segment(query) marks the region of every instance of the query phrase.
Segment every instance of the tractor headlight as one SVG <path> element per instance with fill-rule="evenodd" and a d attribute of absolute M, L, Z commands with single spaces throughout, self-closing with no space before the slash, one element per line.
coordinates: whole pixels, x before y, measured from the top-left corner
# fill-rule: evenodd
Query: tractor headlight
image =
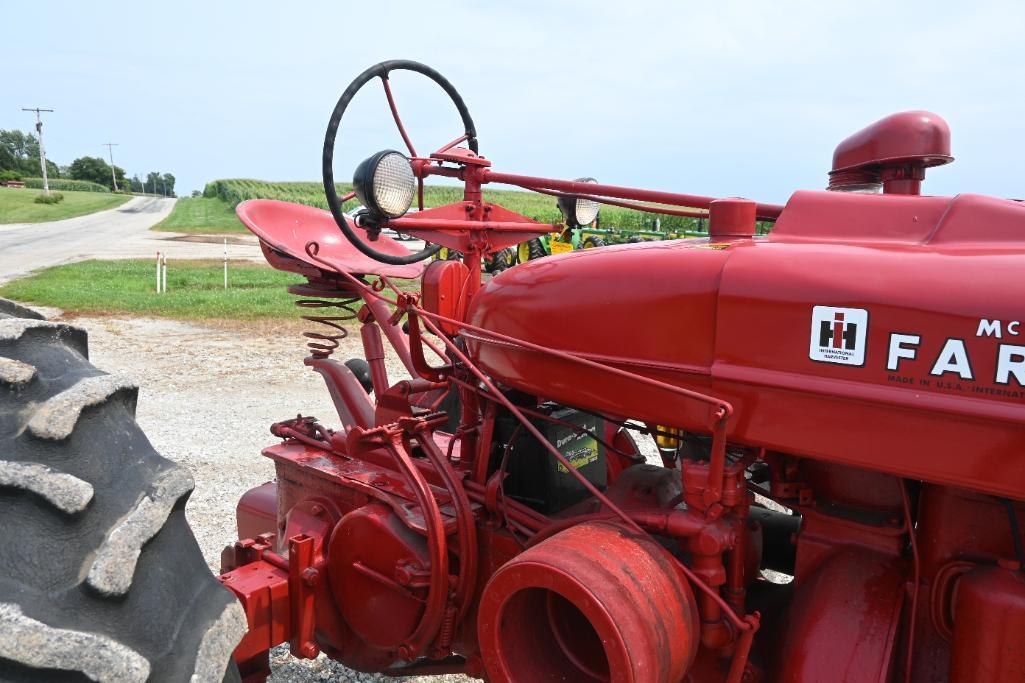
<path fill-rule="evenodd" d="M 361 162 L 354 173 L 353 182 L 354 190 L 360 202 L 375 218 L 399 218 L 407 212 L 411 204 L 415 190 L 415 177 L 409 159 L 399 152 L 391 150 L 386 150 L 375 154 Z"/>
<path fill-rule="evenodd" d="M 589 225 L 594 222 L 599 213 L 600 207 L 599 203 L 590 199 L 566 197 L 559 197 L 558 206 L 570 227 L 577 227 Z M 578 179 L 574 182 L 591 183 L 597 184 L 596 179 L 587 177 Z"/>

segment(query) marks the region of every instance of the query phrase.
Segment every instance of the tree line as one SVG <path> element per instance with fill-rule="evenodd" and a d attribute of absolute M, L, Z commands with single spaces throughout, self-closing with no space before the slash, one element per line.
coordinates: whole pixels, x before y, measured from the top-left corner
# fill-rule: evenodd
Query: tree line
<path fill-rule="evenodd" d="M 143 180 L 138 174 L 126 179 L 125 170 L 115 164 L 113 168 L 101 157 L 82 156 L 76 159 L 66 166 L 60 166 L 47 158 L 47 174 L 49 178 L 64 178 L 89 181 L 114 189 L 114 177 L 116 176 L 118 190 L 140 193 L 152 193 L 174 197 L 175 179 L 174 174 L 150 171 Z M 0 179 L 16 180 L 25 177 L 40 177 L 39 144 L 36 135 L 18 130 L 0 130 Z"/>

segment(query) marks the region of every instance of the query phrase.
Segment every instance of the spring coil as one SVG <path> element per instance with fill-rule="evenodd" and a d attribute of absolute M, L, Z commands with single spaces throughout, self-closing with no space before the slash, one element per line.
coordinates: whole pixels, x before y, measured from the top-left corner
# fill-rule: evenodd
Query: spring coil
<path fill-rule="evenodd" d="M 360 297 L 339 300 L 307 299 L 296 300 L 295 305 L 300 308 L 306 309 L 329 308 L 337 308 L 344 312 L 337 315 L 304 315 L 300 316 L 303 320 L 324 325 L 337 332 L 304 331 L 302 336 L 308 339 L 307 347 L 314 358 L 322 359 L 330 356 L 339 345 L 340 340 L 348 336 L 348 331 L 341 324 L 358 318 L 358 310 L 352 306 L 360 302 Z"/>

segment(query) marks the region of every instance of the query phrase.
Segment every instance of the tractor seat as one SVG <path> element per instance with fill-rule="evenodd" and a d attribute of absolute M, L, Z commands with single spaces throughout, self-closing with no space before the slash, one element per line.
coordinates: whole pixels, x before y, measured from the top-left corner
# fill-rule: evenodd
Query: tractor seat
<path fill-rule="evenodd" d="M 391 265 L 378 262 L 363 254 L 342 234 L 330 212 L 306 205 L 273 200 L 249 200 L 239 204 L 235 210 L 239 218 L 260 240 L 265 252 L 269 249 L 279 255 L 322 271 L 325 266 L 310 258 L 306 251 L 306 245 L 313 240 L 319 245 L 318 258 L 340 270 L 355 275 L 371 274 L 402 278 L 418 278 L 428 263 L 424 261 L 408 265 Z M 406 255 L 410 251 L 390 237 L 381 234 L 376 242 L 370 242 L 364 229 L 355 227 L 350 219 L 346 217 L 355 232 L 376 250 L 387 254 Z M 285 265 L 280 259 L 270 260 L 271 264 L 280 269 L 302 271 Z"/>

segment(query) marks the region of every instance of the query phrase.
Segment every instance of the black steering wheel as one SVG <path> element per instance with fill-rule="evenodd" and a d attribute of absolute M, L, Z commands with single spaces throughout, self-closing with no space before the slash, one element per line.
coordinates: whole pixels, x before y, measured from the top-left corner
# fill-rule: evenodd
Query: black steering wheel
<path fill-rule="evenodd" d="M 401 124 L 390 90 L 388 80 L 390 71 L 403 70 L 417 72 L 429 78 L 439 85 L 449 96 L 461 117 L 468 146 L 476 154 L 478 150 L 475 127 L 472 119 L 461 96 L 451 83 L 434 69 L 418 62 L 406 60 L 391 60 L 376 64 L 362 73 L 348 86 L 339 99 L 331 115 L 325 137 L 322 160 L 323 183 L 329 208 L 339 228 L 358 250 L 374 260 L 391 265 L 405 265 L 421 261 L 434 255 L 441 248 L 437 244 L 406 256 L 398 256 L 379 252 L 363 241 L 350 226 L 342 210 L 342 201 L 337 193 L 334 182 L 333 161 L 336 133 L 341 120 L 349 104 L 358 91 L 367 83 L 377 77 L 381 78 L 398 128 L 412 156 L 417 156 Z"/>

